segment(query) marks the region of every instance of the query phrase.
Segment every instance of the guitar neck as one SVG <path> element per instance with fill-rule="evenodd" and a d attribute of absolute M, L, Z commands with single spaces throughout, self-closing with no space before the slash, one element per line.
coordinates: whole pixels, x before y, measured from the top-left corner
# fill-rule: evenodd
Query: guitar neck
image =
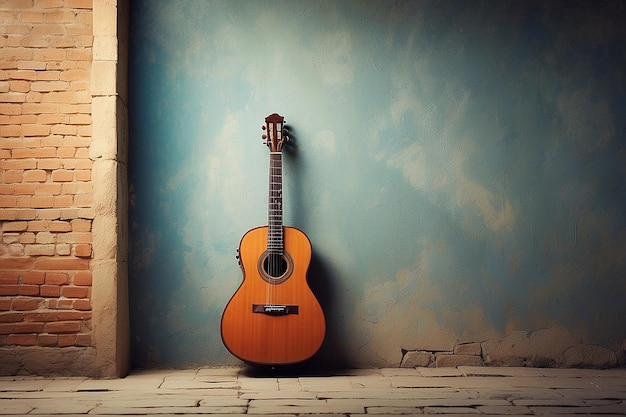
<path fill-rule="evenodd" d="M 269 253 L 283 254 L 283 220 L 282 197 L 282 156 L 281 152 L 270 152 L 269 185 L 268 212 L 268 236 L 267 249 Z"/>

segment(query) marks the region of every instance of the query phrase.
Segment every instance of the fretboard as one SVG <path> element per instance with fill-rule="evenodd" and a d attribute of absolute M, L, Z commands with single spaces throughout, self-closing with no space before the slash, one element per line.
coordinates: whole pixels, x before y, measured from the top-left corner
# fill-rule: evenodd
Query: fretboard
<path fill-rule="evenodd" d="M 275 253 L 283 255 L 283 220 L 282 197 L 282 154 L 279 152 L 270 152 L 269 183 L 268 216 L 268 238 L 267 247 L 268 253 Z"/>

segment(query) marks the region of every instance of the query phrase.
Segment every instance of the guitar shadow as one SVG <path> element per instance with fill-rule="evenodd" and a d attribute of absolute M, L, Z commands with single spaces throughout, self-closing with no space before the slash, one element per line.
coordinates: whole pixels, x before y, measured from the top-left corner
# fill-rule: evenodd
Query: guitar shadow
<path fill-rule="evenodd" d="M 315 252 L 315 243 L 312 242 L 313 249 L 307 275 L 309 287 L 321 305 L 326 321 L 326 335 L 321 347 L 315 355 L 303 362 L 291 365 L 269 366 L 250 365 L 242 370 L 246 375 L 258 377 L 273 376 L 334 375 L 347 373 L 354 367 L 350 358 L 350 352 L 346 351 L 344 341 L 346 336 L 340 327 L 337 290 L 338 277 L 332 266 Z M 305 205 L 302 193 L 306 193 L 302 184 L 303 162 L 299 157 L 298 146 L 298 133 L 292 126 L 288 126 L 290 139 L 283 148 L 283 153 L 288 161 L 287 165 L 289 169 L 290 194 L 288 200 L 292 206 L 295 226 L 306 232 L 314 227 L 303 215 Z"/>

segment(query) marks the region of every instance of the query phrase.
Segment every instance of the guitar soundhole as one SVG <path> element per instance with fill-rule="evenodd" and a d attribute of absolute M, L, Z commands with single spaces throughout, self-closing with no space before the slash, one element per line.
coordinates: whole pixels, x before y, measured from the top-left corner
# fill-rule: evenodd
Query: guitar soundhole
<path fill-rule="evenodd" d="M 280 254 L 266 252 L 259 258 L 258 266 L 261 277 L 267 282 L 273 284 L 278 284 L 287 280 L 293 271 L 293 261 L 288 253 Z"/>
<path fill-rule="evenodd" d="M 264 269 L 268 275 L 274 278 L 278 278 L 284 275 L 287 270 L 287 263 L 283 257 L 279 254 L 269 254 L 264 261 Z"/>

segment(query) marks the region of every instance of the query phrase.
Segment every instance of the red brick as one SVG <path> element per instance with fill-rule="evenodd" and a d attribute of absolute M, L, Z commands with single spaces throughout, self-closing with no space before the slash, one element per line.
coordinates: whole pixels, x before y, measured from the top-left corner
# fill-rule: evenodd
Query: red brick
<path fill-rule="evenodd" d="M 43 9 L 54 8 L 58 8 L 63 7 L 64 3 L 64 0 L 39 0 L 38 3 L 38 7 L 42 8 Z"/>
<path fill-rule="evenodd" d="M 58 335 L 52 334 L 39 334 L 37 337 L 37 345 L 45 347 L 53 347 L 58 345 Z"/>
<path fill-rule="evenodd" d="M 92 232 L 71 232 L 69 233 L 64 233 L 59 236 L 58 243 L 70 243 L 74 244 L 83 243 L 92 243 Z M 87 267 L 82 269 L 88 269 Z"/>
<path fill-rule="evenodd" d="M 78 300 L 74 300 L 73 307 L 74 309 L 84 311 L 90 311 L 91 309 L 91 303 L 90 299 L 76 299 Z"/>
<path fill-rule="evenodd" d="M 56 148 L 52 147 L 41 147 L 37 148 L 19 148 L 13 150 L 13 158 L 21 159 L 26 158 L 52 158 L 56 157 Z"/>
<path fill-rule="evenodd" d="M 11 48 L 7 48 L 5 55 L 6 58 L 10 60 L 21 61 L 33 60 L 33 51 L 31 48 L 19 47 L 13 47 Z M 30 25 L 25 25 L 28 26 Z M 19 28 L 22 29 L 24 28 Z"/>
<path fill-rule="evenodd" d="M 22 136 L 22 126 L 20 125 L 0 125 L 0 135 L 3 137 L 18 137 Z"/>
<path fill-rule="evenodd" d="M 76 135 L 77 131 L 77 127 L 75 126 L 63 123 L 59 123 L 51 126 L 51 134 L 56 136 L 61 137 L 69 135 Z M 63 151 L 56 153 L 60 157 L 71 158 L 75 154 L 73 149 L 70 155 L 67 151 Z M 46 143 L 50 143 L 47 140 Z"/>
<path fill-rule="evenodd" d="M 32 35 L 65 35 L 65 29 L 63 25 L 57 24 L 41 24 L 33 26 Z"/>
<path fill-rule="evenodd" d="M 31 296 L 38 296 L 39 294 L 39 286 L 37 285 L 29 285 L 23 284 L 19 286 L 18 294 L 20 295 Z"/>
<path fill-rule="evenodd" d="M 0 271 L 0 284 L 19 284 L 20 272 L 14 271 Z"/>
<path fill-rule="evenodd" d="M 88 159 L 89 157 L 89 150 L 86 148 L 78 148 L 76 151 L 75 158 L 80 159 Z"/>
<path fill-rule="evenodd" d="M 67 59 L 73 61 L 87 61 L 91 62 L 92 58 L 92 51 L 89 49 L 71 49 L 73 50 L 68 50 Z M 72 30 L 73 33 L 78 35 L 81 34 L 90 34 L 90 29 L 82 30 L 77 27 L 69 27 L 68 29 Z"/>
<path fill-rule="evenodd" d="M 34 195 L 59 195 L 61 192 L 61 184 L 43 183 L 33 184 L 34 190 Z"/>
<path fill-rule="evenodd" d="M 48 230 L 50 221 L 45 220 L 36 220 L 28 222 L 28 228 L 27 230 L 31 232 L 39 232 Z"/>
<path fill-rule="evenodd" d="M 76 38 L 75 37 L 67 36 L 61 36 L 57 35 L 52 39 L 50 41 L 50 45 L 51 47 L 60 48 L 68 48 L 77 46 Z"/>
<path fill-rule="evenodd" d="M 23 135 L 28 137 L 35 136 L 45 136 L 49 135 L 51 131 L 51 127 L 49 125 L 31 124 L 23 124 L 21 126 Z"/>
<path fill-rule="evenodd" d="M 66 53 L 65 49 L 49 48 L 37 48 L 33 53 L 33 59 L 41 61 L 62 61 L 65 59 Z M 38 85 L 37 88 L 33 88 L 34 91 L 40 91 L 39 88 L 44 88 L 43 92 L 44 91 L 53 91 L 51 90 L 47 90 L 46 88 L 56 89 L 62 86 L 64 84 L 56 84 L 60 81 L 54 81 L 55 84 L 46 85 Z M 46 81 L 37 81 L 40 82 L 48 82 Z"/>
<path fill-rule="evenodd" d="M 90 244 L 78 244 L 74 246 L 74 255 L 77 257 L 86 258 L 91 257 L 92 253 L 92 249 Z"/>
<path fill-rule="evenodd" d="M 9 258 L 2 258 L 2 265 L 3 269 L 10 270 L 17 270 L 15 269 L 24 270 L 31 269 L 34 263 L 33 259 L 29 257 L 13 257 Z M 82 269 L 89 269 L 87 268 L 79 268 Z"/>
<path fill-rule="evenodd" d="M 34 35 L 29 35 L 21 38 L 21 46 L 29 48 L 46 48 L 50 46 L 48 36 Z M 44 70 L 46 67 L 44 62 L 30 60 L 32 61 L 24 61 L 18 62 L 17 69 L 29 69 Z"/>
<path fill-rule="evenodd" d="M 11 322 L 7 322 L 9 323 L 0 323 L 0 334 L 2 334 L 4 335 L 13 333 L 15 323 Z"/>
<path fill-rule="evenodd" d="M 56 303 L 56 307 L 54 308 L 61 309 L 72 309 L 73 307 L 73 300 L 69 299 L 58 299 Z"/>
<path fill-rule="evenodd" d="M 60 285 L 65 285 L 70 283 L 69 275 L 66 273 L 46 272 L 45 277 L 45 284 Z"/>
<path fill-rule="evenodd" d="M 25 284 L 30 284 L 39 285 L 44 283 L 44 279 L 45 275 L 43 272 L 35 272 L 30 271 L 22 273 L 22 283 Z"/>
<path fill-rule="evenodd" d="M 39 169 L 46 170 L 52 170 L 60 168 L 60 160 L 56 159 L 49 158 L 45 159 L 42 159 L 37 161 L 37 168 Z"/>
<path fill-rule="evenodd" d="M 24 172 L 23 179 L 26 182 L 45 182 L 47 178 L 47 174 L 46 171 L 42 170 L 28 170 Z"/>
<path fill-rule="evenodd" d="M 40 71 L 36 73 L 36 77 L 37 81 L 52 81 L 59 80 L 60 78 L 61 71 Z M 58 115 L 58 117 L 67 117 L 63 115 L 62 115 Z"/>
<path fill-rule="evenodd" d="M 76 126 L 57 125 L 52 128 L 53 133 L 58 134 L 75 134 L 76 130 Z M 57 150 L 57 156 L 60 158 L 73 158 L 76 150 L 74 147 L 59 147 Z M 62 127 L 61 129 L 58 127 Z"/>
<path fill-rule="evenodd" d="M 90 320 L 92 316 L 92 313 L 87 311 L 58 311 L 58 319 L 54 321 L 72 321 L 81 320 L 83 321 Z"/>
<path fill-rule="evenodd" d="M 61 218 L 62 212 L 60 209 L 47 209 L 43 210 L 37 210 L 37 219 L 42 219 L 55 220 Z"/>
<path fill-rule="evenodd" d="M 67 81 L 77 81 L 88 80 L 90 77 L 90 72 L 85 69 L 70 69 L 63 71 L 60 75 L 60 79 Z"/>
<path fill-rule="evenodd" d="M 13 183 L 21 183 L 23 179 L 24 170 L 6 170 L 4 173 L 4 183 L 8 184 Z"/>
<path fill-rule="evenodd" d="M 70 221 L 72 229 L 72 231 L 77 232 L 87 232 L 91 231 L 91 220 L 81 219 L 75 219 Z"/>
<path fill-rule="evenodd" d="M 29 256 L 50 256 L 55 254 L 55 244 L 30 244 L 25 247 L 25 254 Z"/>
<path fill-rule="evenodd" d="M 11 310 L 12 299 L 7 297 L 3 297 L 1 298 L 0 299 L 0 311 L 7 311 Z M 79 300 L 78 300 L 76 301 L 81 301 Z"/>
<path fill-rule="evenodd" d="M 39 333 L 43 332 L 44 327 L 44 323 L 38 322 L 19 322 L 14 324 L 14 328 L 12 333 Z"/>
<path fill-rule="evenodd" d="M 9 115 L 17 115 L 21 114 L 22 106 L 18 104 L 0 103 L 0 114 Z"/>
<path fill-rule="evenodd" d="M 28 80 L 32 81 L 36 80 L 37 76 L 37 71 L 31 70 L 17 70 L 15 71 L 11 71 L 9 77 L 10 79 L 17 80 Z"/>
<path fill-rule="evenodd" d="M 73 205 L 73 197 L 70 195 L 58 195 L 60 196 L 55 196 L 54 201 L 54 207 L 69 207 Z"/>
<path fill-rule="evenodd" d="M 23 184 L 17 184 L 13 186 L 15 195 L 34 195 L 35 191 L 35 183 L 25 183 Z"/>
<path fill-rule="evenodd" d="M 14 221 L 16 222 L 12 222 L 4 223 L 2 225 L 2 231 L 5 232 L 19 232 L 26 231 L 27 229 L 28 223 L 24 221 Z"/>
<path fill-rule="evenodd" d="M 54 170 L 52 173 L 52 181 L 57 182 L 70 182 L 74 180 L 74 172 L 70 170 L 64 170 L 60 169 L 62 170 Z"/>
<path fill-rule="evenodd" d="M 19 290 L 19 286 L 17 285 L 0 285 L 0 296 L 3 296 L 18 295 Z"/>
<path fill-rule="evenodd" d="M 31 198 L 29 203 L 27 206 L 23 205 L 19 205 L 22 207 L 43 208 L 51 208 L 55 206 L 56 197 L 49 195 L 36 195 Z"/>
<path fill-rule="evenodd" d="M 36 345 L 37 339 L 37 334 L 11 334 L 7 336 L 7 345 L 12 345 L 31 346 Z"/>
<path fill-rule="evenodd" d="M 36 243 L 41 244 L 51 244 L 55 243 L 58 235 L 56 233 L 52 233 L 46 230 L 47 231 L 42 231 L 37 233 L 36 236 Z"/>
<path fill-rule="evenodd" d="M 58 103 L 26 103 L 21 106 L 23 114 L 49 114 L 51 113 L 56 114 L 60 113 L 60 107 Z"/>
<path fill-rule="evenodd" d="M 92 125 L 79 125 L 77 130 L 77 134 L 81 137 L 85 138 L 85 139 L 89 138 L 90 139 L 92 135 Z"/>
<path fill-rule="evenodd" d="M 74 205 L 78 207 L 91 207 L 93 203 L 93 196 L 90 194 L 85 193 L 83 194 L 76 194 L 74 197 Z"/>
<path fill-rule="evenodd" d="M 91 346 L 91 335 L 89 334 L 77 334 L 76 336 L 75 345 L 78 346 L 86 347 L 87 346 Z"/>
<path fill-rule="evenodd" d="M 42 99 L 42 94 L 43 93 L 30 91 L 31 92 L 26 93 L 26 97 L 25 102 L 28 103 L 40 103 Z M 45 135 L 40 135 L 43 136 Z"/>
<path fill-rule="evenodd" d="M 30 81 L 22 80 L 14 80 L 9 83 L 9 90 L 11 91 L 23 93 L 30 91 L 30 87 L 31 83 Z"/>
<path fill-rule="evenodd" d="M 38 11 L 28 10 L 29 11 L 24 11 L 20 12 L 21 22 L 34 23 L 41 23 L 45 22 L 46 18 L 46 14 L 42 11 Z"/>
<path fill-rule="evenodd" d="M 74 173 L 75 180 L 78 181 L 90 181 L 91 179 L 91 170 L 76 170 Z"/>
<path fill-rule="evenodd" d="M 71 258 L 49 258 L 45 257 L 36 259 L 34 263 L 34 268 L 38 270 L 89 270 L 89 259 Z"/>
<path fill-rule="evenodd" d="M 80 286 L 65 286 L 61 288 L 61 295 L 68 298 L 88 298 L 89 294 L 90 287 Z"/>
<path fill-rule="evenodd" d="M 13 299 L 12 304 L 12 309 L 16 311 L 27 311 L 36 310 L 39 305 L 39 300 L 36 298 L 24 298 L 18 297 Z"/>
<path fill-rule="evenodd" d="M 72 225 L 67 221 L 51 221 L 49 227 L 49 231 L 52 232 L 68 232 L 72 231 Z"/>
<path fill-rule="evenodd" d="M 88 138 L 76 136 L 65 136 L 63 139 L 63 146 L 70 146 L 76 148 L 81 148 L 88 149 L 91 143 L 91 138 Z M 82 161 L 77 161 L 83 164 L 73 166 L 73 168 L 78 169 L 82 169 L 91 168 L 93 162 L 89 159 L 82 158 Z M 74 159 L 66 162 L 73 162 L 76 164 L 77 160 Z"/>
<path fill-rule="evenodd" d="M 37 123 L 37 115 L 12 115 L 10 116 L 0 117 L 0 124 L 20 124 L 18 125 L 24 124 L 31 123 L 29 124 Z M 3 145 L 10 148 L 15 147 L 21 142 L 22 142 L 22 138 L 18 138 L 18 142 L 12 143 L 9 141 L 3 143 Z"/>
<path fill-rule="evenodd" d="M 80 321 L 61 321 L 57 322 L 48 322 L 46 325 L 46 332 L 54 334 L 67 333 L 76 333 L 80 331 L 81 325 Z"/>
<path fill-rule="evenodd" d="M 59 334 L 58 339 L 58 347 L 65 347 L 74 346 L 75 342 L 76 342 L 77 336 L 76 334 Z"/>
<path fill-rule="evenodd" d="M 47 285 L 41 285 L 40 288 L 40 296 L 45 297 L 59 297 L 60 295 L 60 288 L 62 288 L 58 285 L 51 285 L 45 284 Z"/>
<path fill-rule="evenodd" d="M 92 9 L 93 7 L 93 0 L 65 0 L 65 6 L 69 8 L 86 9 Z"/>
<path fill-rule="evenodd" d="M 71 255 L 71 248 L 70 244 L 64 243 L 60 244 L 56 244 L 55 247 L 55 254 L 59 256 L 67 256 Z"/>
<path fill-rule="evenodd" d="M 6 103 L 24 103 L 25 101 L 25 95 L 22 93 L 13 92 L 9 92 L 7 93 L 0 93 L 0 101 Z"/>
<path fill-rule="evenodd" d="M 24 321 L 29 322 L 44 322 L 59 321 L 59 312 L 55 311 L 35 311 L 33 312 L 24 313 Z"/>
<path fill-rule="evenodd" d="M 76 114 L 78 115 L 74 115 L 70 116 L 70 120 L 71 124 L 76 125 L 91 125 L 92 121 L 91 116 L 90 114 Z M 74 86 L 76 83 L 71 84 Z"/>
<path fill-rule="evenodd" d="M 20 185 L 14 185 L 4 184 L 0 183 L 0 195 L 11 195 L 15 194 L 15 193 L 16 188 Z"/>
<path fill-rule="evenodd" d="M 3 323 L 13 323 L 22 321 L 24 314 L 20 312 L 3 312 L 5 313 L 0 313 L 0 322 Z"/>
<path fill-rule="evenodd" d="M 7 160 L 0 161 L 0 169 L 14 169 L 19 170 L 36 169 L 36 159 L 11 159 Z"/>
<path fill-rule="evenodd" d="M 81 286 L 87 286 L 92 285 L 92 273 L 89 271 L 86 271 L 82 272 L 76 272 L 73 277 L 72 282 L 74 285 Z"/>
<path fill-rule="evenodd" d="M 16 197 L 10 196 L 1 196 L 0 194 L 0 207 L 8 208 L 12 208 L 17 207 L 18 203 L 18 199 Z"/>

